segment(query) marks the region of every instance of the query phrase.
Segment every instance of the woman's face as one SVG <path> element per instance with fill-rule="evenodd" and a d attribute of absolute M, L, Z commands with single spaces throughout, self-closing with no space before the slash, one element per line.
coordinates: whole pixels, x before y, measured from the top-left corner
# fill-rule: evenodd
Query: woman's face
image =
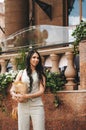
<path fill-rule="evenodd" d="M 36 67 L 39 62 L 39 55 L 36 53 L 34 53 L 31 58 L 30 61 L 31 68 L 32 67 Z"/>

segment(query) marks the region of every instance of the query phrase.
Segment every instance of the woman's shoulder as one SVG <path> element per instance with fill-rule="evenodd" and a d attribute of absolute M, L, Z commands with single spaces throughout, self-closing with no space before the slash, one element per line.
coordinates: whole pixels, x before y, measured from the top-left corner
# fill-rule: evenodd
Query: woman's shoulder
<path fill-rule="evenodd" d="M 19 70 L 18 74 L 19 72 L 19 74 L 23 72 L 25 70 Z"/>
<path fill-rule="evenodd" d="M 24 74 L 23 73 L 27 70 L 23 69 L 25 70 L 20 70 L 18 71 L 18 75 Z"/>
<path fill-rule="evenodd" d="M 22 70 L 21 71 L 23 75 L 27 75 L 27 73 L 26 69 Z"/>
<path fill-rule="evenodd" d="M 18 77 L 22 77 L 20 76 L 25 75 L 26 71 L 26 69 L 22 70 L 19 70 L 18 74 L 17 75 Z"/>

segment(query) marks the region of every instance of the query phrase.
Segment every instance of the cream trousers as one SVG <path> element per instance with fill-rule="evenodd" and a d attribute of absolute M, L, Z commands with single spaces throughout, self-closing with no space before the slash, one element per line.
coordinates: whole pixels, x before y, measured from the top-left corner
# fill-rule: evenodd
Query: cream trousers
<path fill-rule="evenodd" d="M 30 130 L 30 117 L 31 117 L 33 128 L 33 130 L 45 130 L 45 117 L 44 110 L 43 106 L 39 105 L 41 106 L 30 106 L 29 102 L 27 103 L 19 103 L 18 106 L 18 130 Z"/>

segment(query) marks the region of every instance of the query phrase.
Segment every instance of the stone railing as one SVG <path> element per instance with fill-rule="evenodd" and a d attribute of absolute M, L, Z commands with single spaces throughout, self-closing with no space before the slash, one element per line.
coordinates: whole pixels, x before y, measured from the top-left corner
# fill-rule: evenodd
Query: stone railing
<path fill-rule="evenodd" d="M 52 66 L 51 71 L 54 72 L 59 72 L 59 62 L 62 54 L 65 54 L 67 61 L 67 67 L 65 71 L 65 75 L 67 82 L 65 85 L 66 90 L 74 90 L 76 85 L 74 82 L 74 79 L 76 75 L 76 71 L 74 67 L 73 56 L 74 58 L 73 52 L 73 48 L 72 46 L 68 46 L 66 47 L 55 48 L 43 49 L 38 49 L 39 53 L 40 53 L 42 58 L 43 64 L 45 63 L 45 57 L 48 56 L 49 56 L 52 62 Z M 17 53 L 15 54 L 2 54 L 0 57 L 1 73 L 5 73 L 6 71 L 6 65 L 8 59 L 12 65 L 12 69 L 15 70 L 17 70 L 16 61 L 16 57 L 19 57 L 19 52 L 17 55 Z"/>
<path fill-rule="evenodd" d="M 8 60 L 9 60 L 12 65 L 12 68 L 14 71 L 17 70 L 16 63 L 15 61 L 16 57 L 19 57 L 19 54 L 4 54 L 0 56 L 0 61 L 1 69 L 1 73 L 5 73 L 7 70 L 6 64 Z"/>
<path fill-rule="evenodd" d="M 68 90 L 72 90 L 76 89 L 76 83 L 74 83 L 74 81 L 76 74 L 76 70 L 74 66 L 74 64 L 73 60 L 74 62 L 73 58 L 74 60 L 73 47 L 71 46 L 67 46 L 69 47 L 64 47 L 51 49 L 45 50 L 40 51 L 39 49 L 39 51 L 42 56 L 43 61 L 44 63 L 44 58 L 45 54 L 50 56 L 52 62 L 52 66 L 51 71 L 54 72 L 59 72 L 59 62 L 62 54 L 65 54 L 67 61 L 67 67 L 64 74 L 65 74 L 65 75 L 67 82 L 65 85 L 65 89 Z"/>

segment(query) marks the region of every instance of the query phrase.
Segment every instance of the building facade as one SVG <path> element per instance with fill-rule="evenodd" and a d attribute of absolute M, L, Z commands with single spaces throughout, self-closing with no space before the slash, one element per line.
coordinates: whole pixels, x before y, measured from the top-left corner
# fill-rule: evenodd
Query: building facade
<path fill-rule="evenodd" d="M 4 3 L 0 3 L 0 38 L 3 38 L 5 35 L 5 30 L 4 32 L 5 28 L 5 12 Z"/>
<path fill-rule="evenodd" d="M 27 27 L 31 25 L 39 25 L 46 24 L 51 25 L 66 26 L 67 24 L 67 15 L 66 17 L 67 13 L 66 11 L 67 9 L 67 0 L 63 1 L 65 0 L 46 0 L 48 1 L 44 0 L 41 0 L 42 3 L 39 5 L 36 1 L 28 0 L 14 0 L 16 1 L 9 0 L 5 0 L 5 18 L 6 18 L 5 22 L 6 28 L 5 27 L 7 37 L 8 35 L 13 33 L 23 28 Z M 47 11 L 46 7 L 50 9 Z M 45 11 L 44 12 L 42 8 L 44 8 Z M 48 12 L 48 16 L 47 14 Z M 40 7 L 41 6 L 43 7 Z"/>
<path fill-rule="evenodd" d="M 23 28 L 27 27 L 31 25 L 40 25 L 45 24 L 49 25 L 66 26 L 79 24 L 82 19 L 85 20 L 86 20 L 86 13 L 85 9 L 86 1 L 82 0 L 14 0 L 16 1 L 9 0 L 5 0 L 5 31 L 7 36 Z"/>

